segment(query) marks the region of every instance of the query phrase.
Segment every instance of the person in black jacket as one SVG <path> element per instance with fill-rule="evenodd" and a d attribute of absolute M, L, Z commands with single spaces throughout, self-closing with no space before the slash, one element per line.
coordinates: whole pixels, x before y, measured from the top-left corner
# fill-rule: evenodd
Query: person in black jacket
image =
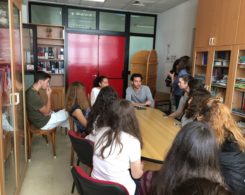
<path fill-rule="evenodd" d="M 241 131 L 237 125 L 230 112 L 229 108 L 222 103 L 219 98 L 210 98 L 205 104 L 201 110 L 199 119 L 209 122 L 214 131 L 219 148 L 220 152 L 219 151 L 220 167 L 225 181 L 229 188 L 229 190 L 238 195 L 245 195 L 245 139 Z"/>

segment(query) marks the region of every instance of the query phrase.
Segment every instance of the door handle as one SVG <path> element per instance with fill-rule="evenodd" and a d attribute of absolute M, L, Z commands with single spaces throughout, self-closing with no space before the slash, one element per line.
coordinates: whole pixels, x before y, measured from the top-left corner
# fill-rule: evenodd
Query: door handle
<path fill-rule="evenodd" d="M 212 40 L 212 45 L 216 45 L 216 38 L 213 37 Z"/>
<path fill-rule="evenodd" d="M 18 105 L 20 101 L 19 95 L 20 94 L 16 92 L 14 93 L 10 93 L 10 105 Z"/>
<path fill-rule="evenodd" d="M 211 38 L 209 38 L 209 45 L 212 45 L 210 46 L 215 45 L 215 38 L 213 37 Z"/>
<path fill-rule="evenodd" d="M 209 38 L 209 45 L 212 45 L 212 38 Z"/>

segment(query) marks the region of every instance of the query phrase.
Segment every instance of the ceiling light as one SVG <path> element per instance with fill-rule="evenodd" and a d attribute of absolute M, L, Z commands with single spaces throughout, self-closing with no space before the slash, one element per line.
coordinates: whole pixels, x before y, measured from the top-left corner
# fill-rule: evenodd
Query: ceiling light
<path fill-rule="evenodd" d="M 135 0 L 132 4 L 132 5 L 139 6 L 145 6 L 141 1 L 137 0 Z"/>
<path fill-rule="evenodd" d="M 135 27 L 146 28 L 151 28 L 151 29 L 155 27 L 151 25 L 144 25 L 136 24 Z"/>
<path fill-rule="evenodd" d="M 82 0 L 84 1 L 88 1 L 95 2 L 103 3 L 107 0 Z"/>

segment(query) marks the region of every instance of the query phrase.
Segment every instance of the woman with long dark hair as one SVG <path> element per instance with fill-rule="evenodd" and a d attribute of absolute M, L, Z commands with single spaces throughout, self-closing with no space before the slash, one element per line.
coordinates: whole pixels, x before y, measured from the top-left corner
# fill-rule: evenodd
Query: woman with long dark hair
<path fill-rule="evenodd" d="M 136 179 L 140 178 L 143 173 L 143 165 L 141 162 L 141 154 L 142 140 L 139 128 L 138 121 L 136 117 L 134 108 L 130 102 L 126 100 L 119 100 L 114 102 L 111 106 L 104 119 L 104 123 L 96 123 L 96 126 L 92 133 L 88 136 L 86 138 L 94 142 L 95 150 L 94 148 L 92 177 L 99 179 L 116 182 L 120 183 L 126 187 L 130 195 L 135 195 L 136 185 L 132 178 Z M 131 170 L 131 176 L 129 170 Z"/>
<path fill-rule="evenodd" d="M 90 112 L 88 117 L 87 132 L 90 133 L 94 128 L 96 124 L 101 125 L 104 123 L 104 117 L 107 117 L 106 113 L 108 112 L 109 108 L 112 104 L 113 102 L 117 100 L 118 97 L 116 91 L 110 86 L 106 86 L 108 87 L 103 87 L 100 91 L 96 100 L 92 108 L 91 107 L 91 112 Z"/>
<path fill-rule="evenodd" d="M 211 97 L 211 93 L 207 90 L 204 88 L 198 88 L 194 90 L 192 90 L 189 94 L 189 99 L 187 103 L 186 110 L 185 108 L 185 113 L 181 119 L 181 126 L 183 126 L 192 121 L 196 120 L 199 115 L 202 108 L 202 105 Z"/>
<path fill-rule="evenodd" d="M 177 185 L 191 178 L 201 177 L 218 183 L 223 186 L 224 186 L 223 180 L 219 170 L 218 157 L 218 153 L 217 146 L 214 134 L 207 124 L 199 122 L 193 122 L 186 125 L 180 130 L 175 139 L 165 159 L 165 162 L 161 169 L 153 179 L 151 189 L 149 194 L 154 195 L 173 195 L 173 189 L 175 189 Z"/>

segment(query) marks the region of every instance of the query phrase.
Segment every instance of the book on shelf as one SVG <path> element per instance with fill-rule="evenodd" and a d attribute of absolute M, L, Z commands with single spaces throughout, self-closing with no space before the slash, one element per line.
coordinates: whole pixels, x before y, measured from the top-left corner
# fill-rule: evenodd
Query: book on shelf
<path fill-rule="evenodd" d="M 245 116 L 245 112 L 243 110 L 237 109 L 232 109 L 232 112 L 235 114 L 242 115 L 240 116 Z"/>
<path fill-rule="evenodd" d="M 245 135 L 245 122 L 243 121 L 238 121 L 237 124 L 240 129 L 241 129 L 243 134 Z"/>
<path fill-rule="evenodd" d="M 59 47 L 38 47 L 38 55 L 37 53 L 38 59 L 53 59 L 64 60 L 64 49 Z"/>
<path fill-rule="evenodd" d="M 62 61 L 39 61 L 38 64 L 38 71 L 44 71 L 50 74 L 64 74 L 64 62 Z"/>
<path fill-rule="evenodd" d="M 238 63 L 238 68 L 245 68 L 245 62 L 241 63 Z"/>
<path fill-rule="evenodd" d="M 235 88 L 243 90 L 245 90 L 245 83 L 235 83 Z"/>

